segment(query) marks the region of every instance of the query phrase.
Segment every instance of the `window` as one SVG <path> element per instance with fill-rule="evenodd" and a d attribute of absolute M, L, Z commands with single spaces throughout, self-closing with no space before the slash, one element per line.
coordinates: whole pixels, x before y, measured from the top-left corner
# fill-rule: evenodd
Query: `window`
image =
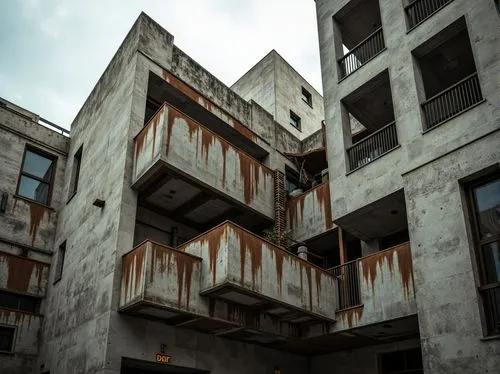
<path fill-rule="evenodd" d="M 299 116 L 298 116 L 290 110 L 290 124 L 294 127 L 299 130 L 301 130 L 301 120 Z"/>
<path fill-rule="evenodd" d="M 479 289 L 482 297 L 484 313 L 487 326 L 487 334 L 500 334 L 500 173 L 494 175 L 480 180 L 472 185 L 470 189 L 470 197 L 473 213 L 473 221 L 475 237 L 475 247 L 477 255 L 480 280 L 481 284 Z"/>
<path fill-rule="evenodd" d="M 380 374 L 423 374 L 423 368 L 421 350 L 420 348 L 415 348 L 407 350 L 380 354 L 379 360 Z"/>
<path fill-rule="evenodd" d="M 310 92 L 308 91 L 303 87 L 302 88 L 302 100 L 308 104 L 308 105 L 312 107 L 312 96 Z"/>
<path fill-rule="evenodd" d="M 69 196 L 69 200 L 70 199 L 76 194 L 78 186 L 80 171 L 81 162 L 83 146 L 81 146 L 75 154 L 74 157 L 73 162 L 73 166 L 70 184 Z"/>
<path fill-rule="evenodd" d="M 54 279 L 54 283 L 59 281 L 62 277 L 62 275 L 64 263 L 66 248 L 66 241 L 64 241 L 59 247 L 58 254 L 58 258 L 57 262 L 56 271 Z"/>
<path fill-rule="evenodd" d="M 36 313 L 38 309 L 38 298 L 23 295 L 19 295 L 4 291 L 0 291 L 0 307 L 15 310 L 24 311 L 32 313 Z"/>
<path fill-rule="evenodd" d="M 53 176 L 55 168 L 55 158 L 43 152 L 34 150 L 30 148 L 26 148 L 23 160 L 22 167 L 18 183 L 17 191 L 17 195 L 33 200 L 42 204 L 49 205 L 52 190 Z"/>
<path fill-rule="evenodd" d="M 0 352 L 12 352 L 13 350 L 14 337 L 15 333 L 15 327 L 0 326 Z"/>

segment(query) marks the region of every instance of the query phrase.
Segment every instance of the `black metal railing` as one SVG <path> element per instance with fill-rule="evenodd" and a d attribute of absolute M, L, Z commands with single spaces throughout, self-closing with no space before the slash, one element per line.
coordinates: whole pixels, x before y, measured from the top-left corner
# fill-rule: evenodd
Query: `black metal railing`
<path fill-rule="evenodd" d="M 365 64 L 383 50 L 385 47 L 382 26 L 358 44 L 350 51 L 341 58 L 338 61 L 340 68 L 340 78 L 342 79 L 356 70 L 364 64 Z"/>
<path fill-rule="evenodd" d="M 356 306 L 361 304 L 359 273 L 359 263 L 358 259 L 353 261 L 349 262 L 330 269 L 330 272 L 337 278 L 338 292 L 339 298 L 338 309 L 340 310 Z"/>
<path fill-rule="evenodd" d="M 427 18 L 445 5 L 454 0 L 415 0 L 405 7 L 405 11 L 407 15 L 409 24 L 409 28 L 411 29 Z"/>
<path fill-rule="evenodd" d="M 489 335 L 493 335 L 500 334 L 500 281 L 495 284 L 481 287 L 480 291 L 483 297 L 483 303 Z"/>
<path fill-rule="evenodd" d="M 350 171 L 358 168 L 380 157 L 389 151 L 395 148 L 399 145 L 398 140 L 396 126 L 395 122 L 392 122 L 367 137 L 356 143 L 347 149 L 347 154 L 349 162 Z"/>
<path fill-rule="evenodd" d="M 478 78 L 477 73 L 474 73 L 446 89 L 422 103 L 422 108 L 424 112 L 426 123 L 426 129 L 429 129 L 450 118 L 466 110 L 483 99 Z"/>

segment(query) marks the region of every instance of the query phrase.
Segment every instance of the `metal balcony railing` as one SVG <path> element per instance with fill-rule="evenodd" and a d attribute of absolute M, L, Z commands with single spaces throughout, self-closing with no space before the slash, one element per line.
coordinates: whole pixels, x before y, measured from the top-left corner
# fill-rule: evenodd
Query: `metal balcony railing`
<path fill-rule="evenodd" d="M 357 143 L 356 143 L 347 149 L 347 153 L 349 162 L 349 169 L 351 171 L 369 163 L 395 148 L 399 145 L 397 136 L 396 123 L 392 122 Z"/>
<path fill-rule="evenodd" d="M 407 15 L 409 23 L 409 28 L 411 29 L 417 25 L 430 16 L 445 5 L 454 0 L 415 0 L 405 7 L 405 11 Z"/>
<path fill-rule="evenodd" d="M 493 335 L 500 334 L 500 282 L 490 285 L 481 287 L 480 291 L 483 297 L 483 302 L 486 319 L 488 330 L 488 334 Z"/>
<path fill-rule="evenodd" d="M 425 101 L 422 105 L 426 120 L 425 129 L 429 129 L 468 109 L 477 103 L 483 100 L 477 73 L 474 73 Z"/>
<path fill-rule="evenodd" d="M 340 59 L 338 61 L 340 68 L 340 80 L 353 72 L 373 58 L 385 48 L 385 46 L 382 27 L 380 27 L 357 45 Z"/>
<path fill-rule="evenodd" d="M 355 260 L 330 269 L 330 271 L 337 279 L 339 300 L 338 309 L 341 310 L 360 305 L 361 301 L 359 278 L 358 270 L 359 268 L 358 260 Z"/>

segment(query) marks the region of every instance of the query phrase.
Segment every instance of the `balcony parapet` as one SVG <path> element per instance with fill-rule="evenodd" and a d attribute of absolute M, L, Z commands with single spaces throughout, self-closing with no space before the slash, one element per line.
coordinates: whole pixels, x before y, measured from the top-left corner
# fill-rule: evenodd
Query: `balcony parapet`
<path fill-rule="evenodd" d="M 39 297 L 44 297 L 46 292 L 49 273 L 49 265 L 35 260 L 6 253 L 0 251 L 0 289 L 4 289 L 8 291 Z"/>

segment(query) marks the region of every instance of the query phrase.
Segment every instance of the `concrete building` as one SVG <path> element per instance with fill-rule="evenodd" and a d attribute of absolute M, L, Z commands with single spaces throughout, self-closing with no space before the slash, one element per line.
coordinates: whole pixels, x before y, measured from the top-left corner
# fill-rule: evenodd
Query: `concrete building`
<path fill-rule="evenodd" d="M 494 180 L 499 161 L 495 95 L 498 41 L 492 31 L 498 22 L 489 4 L 474 5 L 456 0 L 423 21 L 409 17 L 413 30 L 406 35 L 405 14 L 415 14 L 388 0 L 366 10 L 367 1 L 337 2 L 317 0 L 326 109 L 326 128 L 322 128 L 317 93 L 273 51 L 235 84 L 236 94 L 174 45 L 174 37 L 144 14 L 140 15 L 74 120 L 70 138 L 32 113 L 1 100 L 0 110 L 1 173 L 0 190 L 0 373 L 103 373 L 244 373 L 494 373 L 499 365 L 497 281 L 493 281 L 498 225 L 495 217 L 499 194 Z M 458 63 L 438 64 L 439 68 L 463 67 L 468 77 L 444 92 L 456 95 L 444 106 L 433 107 L 436 76 L 448 82 L 442 71 L 430 75 L 436 57 L 428 52 L 440 44 L 432 36 L 446 28 L 446 41 L 464 37 L 466 27 L 470 48 L 458 43 L 437 50 L 459 55 Z M 384 46 L 371 61 L 355 49 L 363 25 L 378 25 L 370 18 L 380 12 Z M 300 116 L 301 123 L 317 123 L 302 134 L 290 128 L 288 110 Z M 475 255 L 476 243 L 489 258 L 484 279 Z M 311 94 L 313 111 L 300 112 L 303 87 Z M 356 70 L 341 61 L 342 44 L 351 48 Z M 276 79 L 268 85 L 250 84 L 253 70 L 263 70 L 257 75 Z M 281 91 L 270 108 L 265 87 Z M 479 213 L 466 209 L 469 187 Z M 461 57 L 473 50 L 476 75 L 469 73 L 471 57 Z M 352 24 L 357 26 L 341 40 L 337 32 Z M 388 119 L 389 125 L 377 132 L 377 126 Z M 434 92 L 420 105 L 418 98 L 429 93 Z M 471 29 L 469 17 L 481 21 Z M 389 36 L 385 25 L 396 29 Z M 285 69 L 288 77 L 277 79 Z M 422 70 L 422 80 L 413 77 Z"/>
<path fill-rule="evenodd" d="M 498 1 L 469 1 L 316 0 L 321 56 L 332 211 L 333 222 L 362 240 L 362 253 L 376 253 L 395 241 L 406 240 L 410 241 L 416 301 L 412 311 L 417 317 L 424 373 L 497 373 L 500 367 L 500 241 L 499 211 L 500 203 L 499 161 L 500 157 L 500 50 Z M 375 346 L 343 353 L 335 353 L 313 360 L 313 372 L 326 373 L 328 367 L 337 367 L 336 373 L 410 372 L 405 363 L 409 353 L 401 352 L 398 365 L 384 369 L 385 346 Z M 366 129 L 362 134 L 352 134 L 349 117 L 354 116 Z"/>

